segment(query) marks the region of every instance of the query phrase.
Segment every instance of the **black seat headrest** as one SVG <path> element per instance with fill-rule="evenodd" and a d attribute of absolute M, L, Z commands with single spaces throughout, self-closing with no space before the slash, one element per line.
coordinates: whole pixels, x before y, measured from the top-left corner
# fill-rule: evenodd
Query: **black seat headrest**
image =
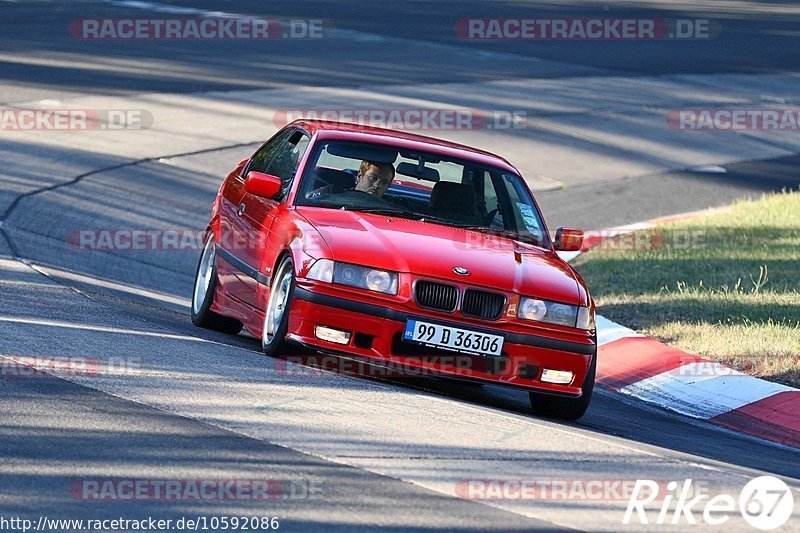
<path fill-rule="evenodd" d="M 431 195 L 429 205 L 430 209 L 435 211 L 459 215 L 477 216 L 477 197 L 475 189 L 472 185 L 446 181 L 439 181 L 434 185 Z"/>
<path fill-rule="evenodd" d="M 316 181 L 315 188 L 323 187 L 328 185 L 332 185 L 344 189 L 352 189 L 355 185 L 356 179 L 352 174 L 345 171 L 317 166 L 314 171 Z"/>

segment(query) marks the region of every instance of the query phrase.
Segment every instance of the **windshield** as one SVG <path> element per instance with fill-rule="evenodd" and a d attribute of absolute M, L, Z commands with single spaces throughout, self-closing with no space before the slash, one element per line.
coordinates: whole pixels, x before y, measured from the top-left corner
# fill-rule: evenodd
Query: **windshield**
<path fill-rule="evenodd" d="M 411 152 L 385 145 L 344 141 L 331 141 L 318 144 L 308 160 L 298 191 L 298 205 L 376 213 L 423 220 L 433 223 L 468 228 L 511 238 L 549 248 L 540 215 L 526 186 L 519 176 L 496 167 L 480 165 L 466 160 L 449 159 L 435 153 Z"/>

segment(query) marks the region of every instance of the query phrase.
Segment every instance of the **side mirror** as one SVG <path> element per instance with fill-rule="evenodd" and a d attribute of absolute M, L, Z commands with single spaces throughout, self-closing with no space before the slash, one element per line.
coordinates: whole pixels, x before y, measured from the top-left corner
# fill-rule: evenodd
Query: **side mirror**
<path fill-rule="evenodd" d="M 260 172 L 252 171 L 247 174 L 244 185 L 245 191 L 257 196 L 271 198 L 280 192 L 282 185 L 280 177 Z"/>
<path fill-rule="evenodd" d="M 559 228 L 556 233 L 554 244 L 555 249 L 558 251 L 580 251 L 583 243 L 583 230 L 564 228 Z"/>

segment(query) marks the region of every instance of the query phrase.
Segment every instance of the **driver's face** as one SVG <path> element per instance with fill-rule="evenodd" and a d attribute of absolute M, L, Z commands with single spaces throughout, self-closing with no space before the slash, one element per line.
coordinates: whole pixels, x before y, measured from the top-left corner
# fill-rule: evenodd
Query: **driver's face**
<path fill-rule="evenodd" d="M 355 189 L 378 197 L 382 197 L 388 189 L 392 181 L 389 171 L 385 170 L 382 172 L 376 165 L 370 165 L 364 173 L 359 173 L 358 177 L 358 181 Z"/>

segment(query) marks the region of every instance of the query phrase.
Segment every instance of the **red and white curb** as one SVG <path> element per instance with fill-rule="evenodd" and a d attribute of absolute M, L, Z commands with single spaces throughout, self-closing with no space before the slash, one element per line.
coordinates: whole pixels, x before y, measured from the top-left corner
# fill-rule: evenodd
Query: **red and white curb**
<path fill-rule="evenodd" d="M 704 420 L 731 430 L 786 445 L 800 448 L 800 390 L 747 375 L 720 364 L 666 345 L 598 315 L 597 319 L 598 353 L 597 382 L 615 391 L 687 416 Z M 608 237 L 651 227 L 656 223 L 692 218 L 718 209 L 673 216 L 605 231 L 599 233 Z M 579 252 L 559 254 L 568 262 L 601 241 L 595 239 Z"/>
<path fill-rule="evenodd" d="M 705 420 L 732 430 L 791 446 L 800 447 L 800 390 L 753 377 L 716 363 L 671 347 L 604 318 L 598 315 L 598 359 L 597 382 L 621 393 L 690 417 Z"/>

